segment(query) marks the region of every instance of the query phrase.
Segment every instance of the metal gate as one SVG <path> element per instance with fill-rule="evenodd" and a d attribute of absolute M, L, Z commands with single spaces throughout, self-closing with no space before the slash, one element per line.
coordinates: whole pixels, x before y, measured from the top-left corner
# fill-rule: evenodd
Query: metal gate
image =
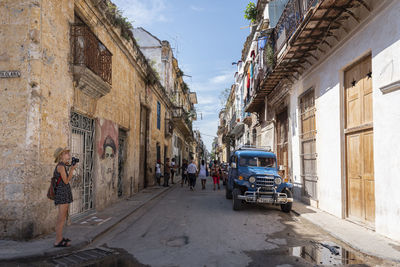
<path fill-rule="evenodd" d="M 92 179 L 93 163 L 93 150 L 94 144 L 93 140 L 94 132 L 94 122 L 93 120 L 78 113 L 72 112 L 70 121 L 72 129 L 71 142 L 71 156 L 79 158 L 80 161 L 78 167 L 75 171 L 74 177 L 70 183 L 74 200 L 70 206 L 70 215 L 77 215 L 93 209 L 93 183 Z"/>
<path fill-rule="evenodd" d="M 300 100 L 300 111 L 301 131 L 300 135 L 301 151 L 300 158 L 301 156 L 301 175 L 303 182 L 303 196 L 314 200 L 318 200 L 318 195 L 317 186 L 318 178 L 316 168 L 316 160 L 317 156 L 316 149 L 316 135 L 315 112 L 315 108 L 314 91 L 312 90 L 303 96 L 302 96 Z"/>
<path fill-rule="evenodd" d="M 126 131 L 120 129 L 119 131 L 118 142 L 118 197 L 121 197 L 123 194 L 123 184 L 124 170 L 124 166 L 126 154 L 125 150 L 126 144 L 126 139 L 127 135 Z"/>

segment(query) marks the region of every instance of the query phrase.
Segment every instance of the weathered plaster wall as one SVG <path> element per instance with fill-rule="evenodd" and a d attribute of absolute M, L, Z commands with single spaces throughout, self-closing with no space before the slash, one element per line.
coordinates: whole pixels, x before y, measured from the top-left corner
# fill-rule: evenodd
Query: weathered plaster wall
<path fill-rule="evenodd" d="M 22 227 L 21 221 L 18 219 L 23 217 L 25 210 L 24 200 L 25 194 L 25 167 L 24 162 L 26 158 L 25 151 L 26 129 L 26 125 L 28 110 L 27 106 L 30 92 L 28 67 L 30 63 L 29 58 L 29 51 L 30 41 L 28 35 L 31 24 L 30 14 L 32 9 L 37 10 L 28 3 L 21 5 L 20 1 L 1 1 L 0 7 L 0 70 L 21 70 L 21 78 L 10 78 L 8 79 L 0 78 L 0 146 L 2 151 L 0 165 L 0 214 L 0 237 L 5 237 L 22 234 L 14 226 Z"/>
<path fill-rule="evenodd" d="M 139 54 L 128 41 L 120 37 L 119 30 L 114 28 L 105 20 L 97 20 L 103 16 L 89 1 L 79 0 L 74 1 L 68 0 L 57 1 L 47 0 L 6 0 L 0 2 L 0 70 L 21 70 L 21 78 L 0 79 L 0 142 L 2 150 L 2 159 L 0 166 L 0 238 L 29 238 L 52 231 L 56 216 L 56 209 L 53 203 L 46 198 L 49 181 L 55 167 L 53 153 L 56 148 L 70 145 L 71 134 L 70 119 L 71 109 L 92 118 L 98 118 L 97 126 L 101 128 L 101 122 L 108 122 L 117 133 L 114 142 L 118 142 L 118 127 L 127 130 L 127 157 L 124 170 L 123 191 L 125 197 L 139 190 L 139 171 L 140 105 L 145 105 L 152 109 L 156 109 L 156 98 L 162 103 L 162 131 L 155 132 L 156 123 L 154 117 L 155 112 L 150 112 L 150 138 L 168 146 L 171 140 L 164 140 L 164 115 L 167 105 L 162 95 L 155 95 L 152 88 L 146 86 L 143 59 L 138 62 Z M 75 11 L 89 26 L 98 38 L 113 53 L 111 92 L 98 100 L 86 95 L 74 87 L 70 51 L 70 26 L 74 21 Z M 93 175 L 95 187 L 95 207 L 101 209 L 116 201 L 118 168 L 114 166 L 119 157 L 114 157 L 110 179 L 105 158 L 97 153 L 95 157 L 95 170 Z M 98 141 L 102 138 L 100 129 L 95 136 Z M 155 163 L 154 152 L 148 162 Z"/>
<path fill-rule="evenodd" d="M 380 15 L 371 22 L 371 29 L 365 32 L 365 40 L 369 40 L 372 50 L 373 93 L 374 143 L 375 183 L 376 213 L 376 231 L 396 240 L 400 240 L 400 230 L 398 223 L 400 216 L 400 197 L 387 197 L 394 196 L 393 192 L 395 188 L 400 188 L 399 170 L 400 162 L 400 146 L 396 143 L 399 138 L 400 122 L 400 90 L 385 94 L 381 92 L 380 88 L 394 82 L 400 82 L 400 1 L 393 1 Z M 375 43 L 374 40 L 381 40 Z"/>
<path fill-rule="evenodd" d="M 2 112 L 1 141 L 4 151 L 1 169 L 1 178 L 0 187 L 2 207 L 0 217 L 0 236 L 4 237 L 27 238 L 43 233 L 55 220 L 55 209 L 53 203 L 46 198 L 46 192 L 54 166 L 52 155 L 55 148 L 59 146 L 66 146 L 69 138 L 68 117 L 72 102 L 71 77 L 68 73 L 69 35 L 65 34 L 68 30 L 73 13 L 73 2 L 64 0 L 56 2 L 43 0 L 19 1 L 12 0 L 0 2 L 1 22 L 0 29 L 1 41 L 1 51 L 0 69 L 19 69 L 22 74 L 21 78 L 10 79 L 1 81 L 1 89 Z"/>

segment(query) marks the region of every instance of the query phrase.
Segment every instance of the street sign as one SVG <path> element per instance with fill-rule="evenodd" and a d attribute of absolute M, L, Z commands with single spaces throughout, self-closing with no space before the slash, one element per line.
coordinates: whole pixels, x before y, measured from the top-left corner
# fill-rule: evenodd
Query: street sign
<path fill-rule="evenodd" d="M 13 71 L 0 71 L 0 78 L 17 78 L 21 76 L 21 75 L 20 71 L 15 70 Z"/>

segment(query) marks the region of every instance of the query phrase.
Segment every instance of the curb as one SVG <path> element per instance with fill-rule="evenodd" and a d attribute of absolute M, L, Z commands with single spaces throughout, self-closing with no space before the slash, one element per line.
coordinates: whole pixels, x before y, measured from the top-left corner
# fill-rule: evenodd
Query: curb
<path fill-rule="evenodd" d="M 382 260 L 389 261 L 396 263 L 400 263 L 400 259 L 396 258 L 388 257 L 382 256 L 384 255 L 377 254 L 372 251 L 367 251 L 361 247 L 357 246 L 356 244 L 352 244 L 352 243 L 344 239 L 338 235 L 333 232 L 323 228 L 319 225 L 310 220 L 305 217 L 300 213 L 293 209 L 291 210 L 295 215 L 304 219 L 316 226 L 320 228 L 336 239 L 342 242 L 350 247 L 356 251 L 360 252 L 360 253 L 374 257 Z"/>
<path fill-rule="evenodd" d="M 87 239 L 69 247 L 54 251 L 47 252 L 45 251 L 38 253 L 29 255 L 19 256 L 4 259 L 0 258 L 0 267 L 4 263 L 9 263 L 15 261 L 20 261 L 24 262 L 29 261 L 36 261 L 50 257 L 55 257 L 67 255 L 84 248 L 88 246 L 92 243 L 97 239 L 111 230 L 138 210 L 142 208 L 150 202 L 157 198 L 163 196 L 167 192 L 174 188 L 180 183 L 180 178 L 175 184 L 157 193 L 149 199 L 145 201 L 136 207 L 120 218 L 114 223 L 110 225 L 100 232 L 96 234 L 92 237 L 88 238 Z"/>

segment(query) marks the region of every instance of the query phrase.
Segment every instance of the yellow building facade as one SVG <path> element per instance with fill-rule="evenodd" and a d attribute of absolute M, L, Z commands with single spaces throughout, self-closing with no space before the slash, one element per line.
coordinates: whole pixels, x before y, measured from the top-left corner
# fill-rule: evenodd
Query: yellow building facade
<path fill-rule="evenodd" d="M 56 216 L 56 206 L 45 197 L 55 165 L 52 152 L 58 147 L 70 147 L 72 155 L 81 159 L 71 184 L 74 200 L 70 208 L 71 219 L 77 218 L 95 210 L 101 210 L 123 197 L 127 197 L 147 186 L 154 184 L 154 168 L 157 156 L 156 146 L 160 147 L 159 153 L 169 157 L 171 152 L 171 129 L 168 124 L 171 118 L 172 104 L 151 67 L 126 29 L 114 26 L 112 9 L 107 1 L 62 0 L 58 1 L 44 0 L 5 0 L 0 2 L 0 69 L 3 73 L 0 79 L 0 140 L 4 157 L 0 164 L 1 175 L 0 187 L 0 238 L 28 239 L 52 231 Z"/>

